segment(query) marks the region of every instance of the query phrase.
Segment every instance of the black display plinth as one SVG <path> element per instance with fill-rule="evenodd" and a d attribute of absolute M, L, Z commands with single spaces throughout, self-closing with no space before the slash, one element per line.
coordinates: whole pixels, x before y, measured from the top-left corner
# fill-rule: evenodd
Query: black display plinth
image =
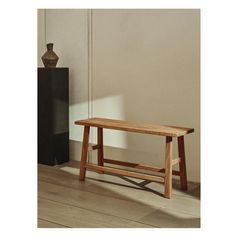
<path fill-rule="evenodd" d="M 38 163 L 50 165 L 61 164 L 65 162 L 69 161 L 69 92 L 68 82 L 69 72 L 69 68 L 38 68 Z"/>

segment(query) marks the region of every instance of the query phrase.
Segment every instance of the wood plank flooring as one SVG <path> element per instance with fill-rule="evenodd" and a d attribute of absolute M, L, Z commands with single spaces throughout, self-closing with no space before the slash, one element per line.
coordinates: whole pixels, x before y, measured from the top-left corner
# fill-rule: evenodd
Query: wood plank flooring
<path fill-rule="evenodd" d="M 132 178 L 106 174 L 100 174 L 87 170 L 85 182 L 79 181 L 79 163 L 71 160 L 68 164 L 53 167 L 44 165 L 38 165 L 38 227 L 41 228 L 104 228 L 142 228 L 153 227 L 157 228 L 161 227 L 168 228 L 200 228 L 200 188 L 199 184 L 193 183 L 189 183 L 189 189 L 186 193 L 179 190 L 179 181 L 173 181 L 173 195 L 172 199 L 163 198 L 163 184 L 140 180 Z"/>

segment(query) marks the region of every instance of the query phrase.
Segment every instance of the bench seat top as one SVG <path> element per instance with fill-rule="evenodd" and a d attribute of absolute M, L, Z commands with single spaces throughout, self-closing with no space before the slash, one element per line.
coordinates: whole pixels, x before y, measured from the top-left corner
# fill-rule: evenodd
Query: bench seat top
<path fill-rule="evenodd" d="M 172 126 L 160 125 L 156 124 L 140 123 L 127 121 L 110 119 L 100 118 L 92 118 L 88 119 L 75 121 L 75 124 L 78 125 L 89 126 L 103 128 L 118 130 L 125 131 L 141 133 L 157 135 L 166 136 L 177 137 L 182 136 L 186 134 L 194 132 L 194 128 L 188 128 Z"/>

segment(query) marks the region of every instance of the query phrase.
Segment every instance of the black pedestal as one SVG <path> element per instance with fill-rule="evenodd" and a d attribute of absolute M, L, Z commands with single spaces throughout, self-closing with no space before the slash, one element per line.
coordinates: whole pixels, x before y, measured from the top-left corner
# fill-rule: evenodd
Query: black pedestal
<path fill-rule="evenodd" d="M 38 163 L 50 165 L 60 164 L 69 161 L 69 93 L 68 83 L 69 69 L 67 68 L 38 68 Z"/>

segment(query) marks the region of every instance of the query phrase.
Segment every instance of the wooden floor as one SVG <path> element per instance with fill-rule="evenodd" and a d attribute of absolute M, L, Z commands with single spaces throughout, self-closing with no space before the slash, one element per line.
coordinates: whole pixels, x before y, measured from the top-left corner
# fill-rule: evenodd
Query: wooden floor
<path fill-rule="evenodd" d="M 189 189 L 186 193 L 179 190 L 179 182 L 174 180 L 173 187 L 173 194 L 172 199 L 167 199 L 163 197 L 163 184 L 155 183 L 132 178 L 118 176 L 106 174 L 100 174 L 91 171 L 87 171 L 85 183 L 78 180 L 79 170 L 79 162 L 72 161 L 64 165 L 53 167 L 42 165 L 38 165 L 38 227 L 43 228 L 144 228 L 151 227 L 160 228 L 200 228 L 200 188 L 199 184 L 193 183 L 189 183 Z"/>

